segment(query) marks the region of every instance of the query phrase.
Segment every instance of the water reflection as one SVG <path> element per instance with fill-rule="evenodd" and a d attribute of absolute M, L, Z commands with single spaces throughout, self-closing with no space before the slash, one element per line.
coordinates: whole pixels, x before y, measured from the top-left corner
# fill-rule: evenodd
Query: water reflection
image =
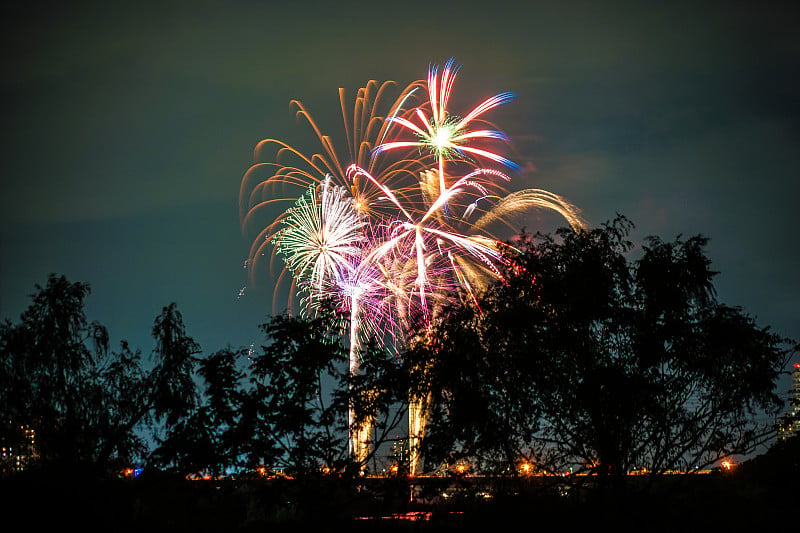
<path fill-rule="evenodd" d="M 396 513 L 380 516 L 368 516 L 356 517 L 357 520 L 393 520 L 416 521 L 429 521 L 434 513 L 427 511 L 411 511 L 404 513 Z M 440 512 L 436 515 L 459 515 L 464 513 L 460 511 L 454 511 L 450 512 Z"/>

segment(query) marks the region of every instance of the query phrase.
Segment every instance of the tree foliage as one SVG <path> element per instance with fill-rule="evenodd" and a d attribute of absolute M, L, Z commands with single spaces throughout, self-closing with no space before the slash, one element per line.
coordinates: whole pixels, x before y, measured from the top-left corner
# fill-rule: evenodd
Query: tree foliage
<path fill-rule="evenodd" d="M 152 355 L 153 370 L 145 371 L 141 353 L 122 340 L 119 351 L 109 350 L 109 333 L 100 323 L 87 321 L 84 301 L 91 291 L 88 283 L 72 283 L 63 276 L 50 275 L 45 287 L 37 286 L 30 305 L 15 325 L 7 320 L 0 326 L 0 348 L 2 379 L 0 383 L 0 410 L 4 417 L 1 437 L 4 444 L 26 448 L 29 466 L 113 473 L 124 467 L 145 461 L 151 453 L 146 436 L 158 432 L 155 423 L 161 421 L 166 428 L 163 444 L 171 442 L 198 406 L 193 373 L 199 347 L 185 332 L 181 316 L 174 304 L 167 306 L 155 322 L 153 332 L 157 345 Z M 25 438 L 25 431 L 34 438 Z"/>
<path fill-rule="evenodd" d="M 88 322 L 84 310 L 84 301 L 89 293 L 89 284 L 69 282 L 65 277 L 50 275 L 45 287 L 38 286 L 31 305 L 22 314 L 17 325 L 6 320 L 0 328 L 0 355 L 2 359 L 2 385 L 0 389 L 0 405 L 7 442 L 24 443 L 24 429 L 33 429 L 39 463 L 65 468 L 96 467 L 116 458 L 125 461 L 141 447 L 141 442 L 130 432 L 124 430 L 135 407 L 141 376 L 134 372 L 139 356 L 123 344 L 121 352 L 109 352 L 107 330 L 97 322 Z"/>
<path fill-rule="evenodd" d="M 657 474 L 673 469 L 692 471 L 712 464 L 726 455 L 746 453 L 775 433 L 769 417 L 781 406 L 774 389 L 777 377 L 797 347 L 756 322 L 740 308 L 718 302 L 704 236 L 666 241 L 652 236 L 637 250 L 629 240 L 632 223 L 622 216 L 592 231 L 563 230 L 553 235 L 520 235 L 506 264 L 503 279 L 471 303 L 451 308 L 417 331 L 399 360 L 375 342 L 360 347 L 360 373 L 351 376 L 342 318 L 325 305 L 314 319 L 282 315 L 269 318 L 261 327 L 265 342 L 249 349 L 228 347 L 206 356 L 189 334 L 175 303 L 165 306 L 152 325 L 154 347 L 145 366 L 141 352 L 122 340 L 119 350 L 110 350 L 106 327 L 88 320 L 83 307 L 90 287 L 52 274 L 16 323 L 0 322 L 0 441 L 20 445 L 26 429 L 35 431 L 35 461 L 39 466 L 113 472 L 135 463 L 179 474 L 223 474 L 231 470 L 280 467 L 294 476 L 316 478 L 322 470 L 355 475 L 368 465 L 354 463 L 348 447 L 349 430 L 371 422 L 373 459 L 408 413 L 408 398 L 431 398 L 431 413 L 423 449 L 428 467 L 467 457 L 479 471 L 515 473 L 523 459 L 553 471 L 587 472 L 603 486 L 620 486 L 633 468 Z"/>
<path fill-rule="evenodd" d="M 436 398 L 426 448 L 429 457 L 439 462 L 454 452 L 475 457 L 498 469 L 513 470 L 520 457 L 529 457 L 551 469 L 591 472 L 600 482 L 621 485 L 627 472 L 639 468 L 655 474 L 674 469 L 689 471 L 703 468 L 730 454 L 747 453 L 774 433 L 771 422 L 758 422 L 758 413 L 775 413 L 782 403 L 773 388 L 792 348 L 787 340 L 756 324 L 742 309 L 718 302 L 713 285 L 713 272 L 705 250 L 708 240 L 702 236 L 666 241 L 650 236 L 634 260 L 632 243 L 627 239 L 633 224 L 620 216 L 601 227 L 586 231 L 561 230 L 555 235 L 523 235 L 514 245 L 520 252 L 509 256 L 504 282 L 496 284 L 474 304 L 450 310 L 408 354 L 411 359 L 431 361 L 423 386 L 430 388 Z"/>
<path fill-rule="evenodd" d="M 338 398 L 331 398 L 324 389 L 326 382 L 342 383 L 346 375 L 343 369 L 347 354 L 336 335 L 331 335 L 322 318 L 308 321 L 288 316 L 277 316 L 261 327 L 271 342 L 262 347 L 262 352 L 253 356 L 253 376 L 254 394 L 251 399 L 256 403 L 261 427 L 265 429 L 264 440 L 271 445 L 272 459 L 291 472 L 301 474 L 317 471 L 321 466 L 337 470 L 347 458 L 347 436 L 346 405 L 342 405 Z"/>
<path fill-rule="evenodd" d="M 352 377 L 348 369 L 348 349 L 343 343 L 343 334 L 332 325 L 342 322 L 333 315 L 337 312 L 324 307 L 318 317 L 307 319 L 284 315 L 273 317 L 261 327 L 268 341 L 259 352 L 251 354 L 250 377 L 251 391 L 247 398 L 248 421 L 254 431 L 250 462 L 279 466 L 294 475 L 309 475 L 323 471 L 355 473 L 365 466 L 353 464 L 348 445 L 349 429 L 370 417 L 376 421 L 373 444 L 379 445 L 401 420 L 402 410 L 392 409 L 401 395 L 401 383 L 396 378 L 400 367 L 375 344 L 362 349 L 362 372 Z M 354 405 L 358 416 L 356 420 L 348 420 L 349 405 Z"/>
<path fill-rule="evenodd" d="M 375 445 L 382 443 L 402 419 L 403 380 L 398 379 L 399 365 L 374 343 L 362 349 L 364 373 L 350 376 L 342 333 L 332 326 L 343 322 L 326 308 L 318 317 L 310 320 L 284 315 L 272 317 L 261 328 L 267 339 L 259 351 L 228 347 L 206 356 L 187 330 L 175 303 L 167 305 L 155 319 L 151 333 L 155 342 L 147 371 L 140 351 L 122 340 L 119 351 L 108 350 L 108 333 L 100 323 L 87 321 L 84 306 L 90 285 L 70 282 L 63 276 L 51 275 L 45 288 L 38 285 L 30 306 L 15 325 L 6 319 L 0 326 L 0 411 L 3 415 L 0 438 L 4 446 L 26 447 L 25 430 L 34 430 L 36 446 L 28 446 L 27 457 L 38 466 L 113 472 L 136 463 L 181 475 L 204 474 L 217 475 L 244 468 L 281 467 L 296 475 L 317 475 L 321 470 L 357 472 L 366 465 L 352 465 L 348 449 L 348 425 L 362 423 L 367 417 L 375 421 Z M 349 405 L 355 406 L 360 417 L 352 421 L 347 420 Z"/>

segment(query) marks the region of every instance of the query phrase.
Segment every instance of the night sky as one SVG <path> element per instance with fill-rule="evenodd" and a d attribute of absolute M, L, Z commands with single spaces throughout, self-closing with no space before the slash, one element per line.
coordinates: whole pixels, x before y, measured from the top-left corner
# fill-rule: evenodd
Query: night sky
<path fill-rule="evenodd" d="M 108 325 L 115 347 L 122 338 L 149 355 L 153 320 L 167 303 L 176 302 L 190 333 L 207 353 L 262 340 L 257 328 L 273 311 L 269 281 L 238 296 L 248 280 L 243 266 L 249 243 L 240 233 L 237 202 L 241 178 L 253 161 L 254 144 L 266 137 L 279 137 L 309 151 L 316 148 L 311 132 L 295 119 L 288 101 L 299 98 L 333 135 L 339 136 L 338 87 L 354 92 L 370 79 L 408 82 L 425 77 L 429 63 L 442 63 L 452 55 L 462 67 L 454 89 L 454 106 L 463 101 L 465 110 L 499 91 L 513 91 L 518 98 L 488 116 L 514 140 L 512 157 L 525 169 L 513 177 L 512 188 L 541 187 L 566 197 L 581 208 L 589 223 L 596 226 L 622 212 L 636 224 L 635 241 L 654 234 L 669 240 L 678 235 L 707 234 L 720 301 L 743 308 L 778 333 L 800 339 L 800 249 L 797 236 L 800 156 L 800 38 L 798 12 L 782 2 L 527 2 L 527 8 L 502 7 L 502 2 L 316 2 L 164 1 L 145 0 L 120 8 L 113 2 L 26 3 L 2 9 L 2 192 L 0 196 L 0 317 L 17 321 L 37 283 L 44 286 L 49 272 L 92 284 L 87 315 Z M 549 215 L 532 217 L 524 224 L 529 231 L 552 231 L 563 222 Z"/>

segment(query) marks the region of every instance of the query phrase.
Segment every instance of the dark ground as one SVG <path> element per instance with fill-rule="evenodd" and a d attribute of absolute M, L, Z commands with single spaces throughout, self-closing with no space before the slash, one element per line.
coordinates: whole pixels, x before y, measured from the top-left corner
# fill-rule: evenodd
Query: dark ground
<path fill-rule="evenodd" d="M 512 528 L 516 531 L 610 531 L 663 532 L 720 531 L 731 532 L 782 531 L 795 522 L 800 491 L 800 455 L 797 443 L 738 466 L 735 471 L 685 477 L 677 486 L 672 480 L 646 493 L 633 486 L 624 494 L 600 496 L 596 491 L 573 491 L 563 496 L 550 482 L 509 481 L 494 487 L 492 499 L 485 499 L 475 478 L 428 479 L 422 495 L 435 496 L 447 488 L 454 495 L 444 501 L 408 502 L 408 479 L 371 479 L 357 490 L 352 483 L 330 477 L 304 481 L 280 480 L 255 480 L 195 481 L 144 474 L 136 479 L 92 479 L 82 475 L 28 472 L 0 480 L 0 531 L 38 531 L 42 530 L 119 531 L 224 532 L 321 531 L 484 531 L 493 533 Z M 390 519 L 386 517 L 416 512 L 427 520 Z"/>

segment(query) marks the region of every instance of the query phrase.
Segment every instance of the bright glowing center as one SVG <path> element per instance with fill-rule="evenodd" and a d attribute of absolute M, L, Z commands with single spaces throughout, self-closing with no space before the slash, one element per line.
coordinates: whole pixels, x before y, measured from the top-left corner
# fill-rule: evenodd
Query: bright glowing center
<path fill-rule="evenodd" d="M 315 237 L 316 245 L 319 252 L 324 254 L 326 252 L 328 243 L 326 234 L 325 230 L 317 233 Z"/>
<path fill-rule="evenodd" d="M 434 146 L 440 151 L 444 150 L 451 145 L 451 141 L 453 133 L 453 129 L 451 125 L 447 124 L 439 126 L 436 131 L 435 137 L 433 138 Z"/>

